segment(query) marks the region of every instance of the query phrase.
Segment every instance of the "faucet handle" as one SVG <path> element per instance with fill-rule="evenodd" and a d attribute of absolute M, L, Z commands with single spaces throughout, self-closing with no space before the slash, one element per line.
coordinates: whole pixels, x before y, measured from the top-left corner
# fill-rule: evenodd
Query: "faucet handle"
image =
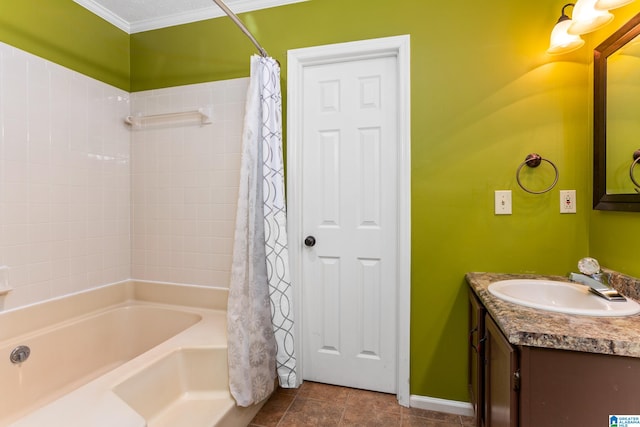
<path fill-rule="evenodd" d="M 600 273 L 601 269 L 599 264 L 597 260 L 589 257 L 586 257 L 579 260 L 578 264 L 578 268 L 580 272 L 586 275 L 591 276 Z"/>

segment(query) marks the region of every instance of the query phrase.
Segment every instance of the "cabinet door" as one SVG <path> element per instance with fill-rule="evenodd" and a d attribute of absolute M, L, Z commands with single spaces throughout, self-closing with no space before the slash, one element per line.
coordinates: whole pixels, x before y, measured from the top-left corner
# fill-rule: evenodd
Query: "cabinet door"
<path fill-rule="evenodd" d="M 519 378 L 517 351 L 506 339 L 491 317 L 486 314 L 485 323 L 486 340 L 484 348 L 485 354 L 485 396 L 484 415 L 486 427 L 518 427 L 518 400 Z"/>
<path fill-rule="evenodd" d="M 469 369 L 468 373 L 469 379 L 469 388 L 470 398 L 476 419 L 476 426 L 480 427 L 484 426 L 483 419 L 484 371 L 484 350 L 483 348 L 484 340 L 480 338 L 484 336 L 484 320 L 485 310 L 473 292 L 469 289 Z"/>

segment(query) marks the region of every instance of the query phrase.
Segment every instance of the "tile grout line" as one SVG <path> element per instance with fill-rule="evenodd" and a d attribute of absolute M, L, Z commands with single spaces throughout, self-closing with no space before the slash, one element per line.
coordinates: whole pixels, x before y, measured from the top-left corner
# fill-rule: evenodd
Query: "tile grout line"
<path fill-rule="evenodd" d="M 298 398 L 298 392 L 296 392 L 291 402 L 286 408 L 282 415 L 276 424 L 276 426 L 274 427 L 279 427 L 286 416 L 290 409 L 294 403 Z"/>
<path fill-rule="evenodd" d="M 276 427 L 279 427 L 282 423 L 282 421 L 286 418 L 287 414 L 293 405 L 293 403 L 300 397 L 299 394 L 299 390 L 300 392 L 299 388 L 293 396 L 293 398 L 287 407 L 282 414 L 282 415 L 276 424 Z"/>

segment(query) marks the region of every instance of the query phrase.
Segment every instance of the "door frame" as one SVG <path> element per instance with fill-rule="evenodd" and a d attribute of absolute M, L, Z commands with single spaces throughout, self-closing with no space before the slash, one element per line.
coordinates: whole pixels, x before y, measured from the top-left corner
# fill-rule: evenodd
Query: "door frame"
<path fill-rule="evenodd" d="M 302 166 L 300 143 L 302 139 L 302 99 L 305 67 L 380 57 L 395 57 L 397 66 L 397 98 L 398 184 L 397 193 L 398 197 L 397 216 L 398 225 L 397 278 L 397 399 L 402 406 L 409 406 L 410 392 L 410 344 L 411 244 L 411 170 L 410 141 L 411 134 L 410 115 L 410 35 L 397 36 L 289 50 L 287 60 L 287 199 L 290 269 L 294 292 L 295 338 L 295 348 L 297 360 L 297 382 L 301 385 L 304 362 L 302 355 L 302 295 L 298 284 L 302 283 L 301 259 L 303 255 L 302 204 L 301 181 L 299 177 Z"/>

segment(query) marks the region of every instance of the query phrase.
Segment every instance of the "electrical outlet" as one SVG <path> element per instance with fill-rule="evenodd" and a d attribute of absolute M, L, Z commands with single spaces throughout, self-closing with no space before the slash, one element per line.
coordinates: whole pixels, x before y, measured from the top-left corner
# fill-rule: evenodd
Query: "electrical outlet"
<path fill-rule="evenodd" d="M 495 215 L 512 215 L 512 203 L 511 190 L 496 190 L 495 193 Z"/>
<path fill-rule="evenodd" d="M 576 190 L 560 190 L 560 213 L 576 213 Z"/>

